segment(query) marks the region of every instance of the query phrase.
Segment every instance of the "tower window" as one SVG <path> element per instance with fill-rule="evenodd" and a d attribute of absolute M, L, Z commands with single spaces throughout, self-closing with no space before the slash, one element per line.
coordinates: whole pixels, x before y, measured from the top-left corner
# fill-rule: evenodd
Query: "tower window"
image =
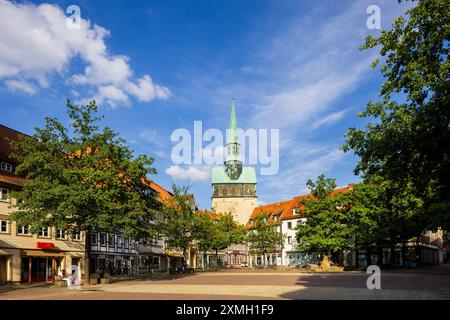
<path fill-rule="evenodd" d="M 1 162 L 0 164 L 0 168 L 3 170 L 10 172 L 12 172 L 12 164 L 5 162 Z"/>

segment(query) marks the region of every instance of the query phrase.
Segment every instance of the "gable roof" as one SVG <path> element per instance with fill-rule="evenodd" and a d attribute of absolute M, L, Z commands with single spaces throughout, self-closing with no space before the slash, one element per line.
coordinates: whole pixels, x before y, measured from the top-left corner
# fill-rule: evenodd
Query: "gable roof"
<path fill-rule="evenodd" d="M 10 158 L 12 151 L 10 144 L 10 140 L 11 140 L 15 141 L 19 139 L 20 135 L 27 135 L 23 133 L 8 127 L 1 124 L 0 125 L 0 159 L 16 164 L 15 160 Z"/>
<path fill-rule="evenodd" d="M 314 197 L 310 194 L 295 197 L 289 200 L 268 204 L 262 205 L 255 208 L 254 209 L 246 226 L 248 229 L 251 225 L 251 222 L 255 217 L 266 214 L 267 218 L 267 222 L 271 223 L 275 222 L 276 216 L 279 216 L 279 221 L 284 220 L 296 219 L 303 218 L 304 214 L 299 202 L 306 199 Z M 334 189 L 330 194 L 334 195 L 351 190 L 353 188 L 353 184 L 349 184 L 348 186 L 340 188 Z M 299 209 L 298 213 L 293 213 L 295 208 Z"/>
<path fill-rule="evenodd" d="M 160 200 L 163 201 L 168 199 L 172 197 L 174 195 L 156 183 L 152 181 L 150 183 L 150 187 L 157 193 Z"/>

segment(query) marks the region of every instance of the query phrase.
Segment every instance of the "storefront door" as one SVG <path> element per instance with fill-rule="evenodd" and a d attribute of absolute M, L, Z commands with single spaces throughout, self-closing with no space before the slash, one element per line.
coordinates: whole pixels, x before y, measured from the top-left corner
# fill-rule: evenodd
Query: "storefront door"
<path fill-rule="evenodd" d="M 5 256 L 0 256 L 0 284 L 5 284 L 7 280 L 7 257 Z"/>
<path fill-rule="evenodd" d="M 29 277 L 30 273 L 29 272 L 31 266 L 31 282 L 53 282 L 52 265 L 52 257 L 23 257 L 21 265 L 21 282 L 29 282 L 30 278 Z"/>

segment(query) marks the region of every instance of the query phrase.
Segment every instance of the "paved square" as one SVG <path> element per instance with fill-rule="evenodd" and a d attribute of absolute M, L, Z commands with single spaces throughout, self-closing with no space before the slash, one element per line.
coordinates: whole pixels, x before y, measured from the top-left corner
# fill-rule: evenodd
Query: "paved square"
<path fill-rule="evenodd" d="M 92 300 L 115 299 L 123 300 L 132 299 L 196 299 L 200 300 L 211 299 L 450 299 L 450 266 L 444 265 L 440 267 L 427 268 L 419 270 L 410 270 L 382 272 L 381 281 L 381 290 L 367 290 L 366 282 L 369 275 L 363 272 L 325 273 L 311 273 L 260 271 L 237 271 L 233 270 L 218 272 L 205 272 L 173 276 L 163 279 L 119 281 L 108 285 L 99 285 L 77 289 L 57 288 L 51 285 L 25 288 L 0 287 L 0 300 L 13 299 L 75 299 Z"/>

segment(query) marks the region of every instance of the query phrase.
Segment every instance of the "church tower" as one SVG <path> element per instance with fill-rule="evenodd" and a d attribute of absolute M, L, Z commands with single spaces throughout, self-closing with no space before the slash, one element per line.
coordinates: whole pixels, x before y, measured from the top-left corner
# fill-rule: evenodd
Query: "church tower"
<path fill-rule="evenodd" d="M 212 171 L 212 185 L 213 189 L 212 202 L 212 207 L 218 212 L 226 213 L 228 212 L 232 213 L 238 222 L 245 225 L 250 217 L 253 210 L 256 206 L 256 177 L 255 168 L 244 166 L 241 159 L 236 112 L 235 110 L 234 99 L 232 99 L 232 104 L 231 115 L 226 137 L 227 150 L 224 165 L 219 167 L 214 167 Z"/>

